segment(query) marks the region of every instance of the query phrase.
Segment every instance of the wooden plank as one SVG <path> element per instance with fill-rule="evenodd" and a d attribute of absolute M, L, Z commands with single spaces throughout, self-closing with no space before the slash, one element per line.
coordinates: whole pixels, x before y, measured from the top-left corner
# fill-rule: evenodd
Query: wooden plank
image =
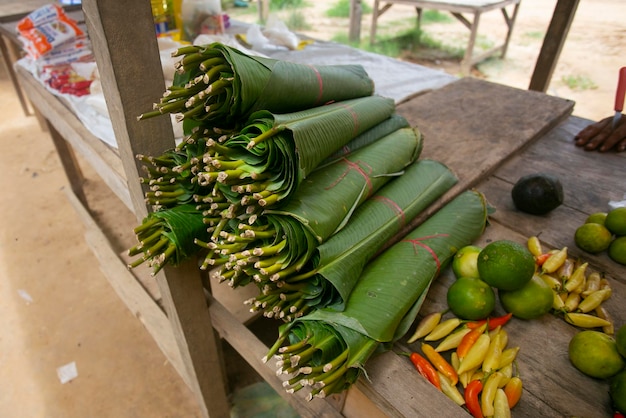
<path fill-rule="evenodd" d="M 531 79 L 529 86 L 529 90 L 546 92 L 548 88 L 555 68 L 563 46 L 567 37 L 569 30 L 578 6 L 579 0 L 558 0 L 540 52 Z"/>
<path fill-rule="evenodd" d="M 463 78 L 442 88 L 397 106 L 398 113 L 406 117 L 410 124 L 420 129 L 425 139 L 421 158 L 430 158 L 446 164 L 459 178 L 459 182 L 454 186 L 437 202 L 415 219 L 405 230 L 410 230 L 459 193 L 474 186 L 489 175 L 505 161 L 541 136 L 571 113 L 573 102 L 535 92 L 531 92 L 472 78 Z"/>
<path fill-rule="evenodd" d="M 72 192 L 67 191 L 66 195 L 84 225 L 86 230 L 85 235 L 86 241 L 92 251 L 97 258 L 101 269 L 120 298 L 134 315 L 142 322 L 168 360 L 179 373 L 185 381 L 187 376 L 169 321 L 164 312 L 146 292 L 127 268 L 125 262 L 119 258 L 113 250 L 109 241 L 91 215 L 89 211 Z M 190 382 L 185 382 L 191 387 Z"/>
<path fill-rule="evenodd" d="M 231 313 L 212 296 L 208 295 L 209 309 L 214 320 L 215 328 L 220 334 L 259 374 L 265 380 L 271 385 L 273 389 L 298 411 L 303 418 L 308 417 L 314 418 L 321 417 L 338 417 L 342 415 L 324 399 L 316 398 L 311 401 L 307 401 L 305 391 L 300 391 L 293 394 L 288 394 L 282 385 L 282 379 L 276 375 L 271 359 L 268 363 L 263 363 L 262 358 L 266 356 L 269 348 L 264 344 L 247 328 L 233 317 Z"/>
<path fill-rule="evenodd" d="M 138 220 L 143 219 L 149 211 L 144 201 L 144 191 L 139 181 L 140 162 L 134 157 L 138 154 L 157 155 L 174 146 L 174 140 L 170 118 L 155 118 L 144 121 L 137 121 L 136 117 L 152 107 L 152 103 L 161 96 L 165 88 L 150 5 L 147 1 L 126 3 L 122 8 L 116 3 L 100 0 L 86 0 L 82 4 L 89 35 L 101 78 L 102 84 L 127 181 L 134 213 Z M 192 260 L 175 268 L 167 266 L 156 276 L 165 308 L 193 391 L 197 397 L 203 415 L 228 416 L 229 410 L 218 342 L 213 329 L 211 319 L 204 295 L 199 271 Z"/>
<path fill-rule="evenodd" d="M 92 166 L 98 174 L 125 205 L 133 210 L 121 161 L 117 152 L 89 132 L 81 122 L 61 100 L 51 94 L 25 69 L 17 66 L 17 77 L 23 89 L 37 110 L 59 133 L 71 146 L 79 154 Z"/>

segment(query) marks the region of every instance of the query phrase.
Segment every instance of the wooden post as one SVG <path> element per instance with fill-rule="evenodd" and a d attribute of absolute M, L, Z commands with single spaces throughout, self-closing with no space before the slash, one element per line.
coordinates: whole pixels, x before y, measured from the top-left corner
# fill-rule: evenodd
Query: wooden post
<path fill-rule="evenodd" d="M 558 0 L 547 32 L 530 81 L 529 90 L 546 92 L 547 90 L 563 46 L 580 0 Z"/>
<path fill-rule="evenodd" d="M 137 219 L 142 220 L 148 212 L 144 199 L 144 192 L 139 181 L 140 165 L 135 157 L 139 153 L 158 156 L 165 150 L 174 146 L 173 131 L 170 118 L 166 116 L 138 121 L 137 116 L 152 109 L 152 104 L 162 96 L 165 87 L 150 5 L 147 0 L 127 2 L 122 6 L 118 3 L 104 0 L 83 0 L 83 7 L 89 36 L 96 59 L 108 108 L 127 180 L 132 202 Z M 200 272 L 192 261 L 176 268 L 166 267 L 157 277 L 166 313 L 173 331 L 187 375 L 183 377 L 194 392 L 204 416 L 229 416 L 229 406 L 227 401 L 224 374 L 218 365 L 220 360 L 219 351 L 201 282 Z"/>

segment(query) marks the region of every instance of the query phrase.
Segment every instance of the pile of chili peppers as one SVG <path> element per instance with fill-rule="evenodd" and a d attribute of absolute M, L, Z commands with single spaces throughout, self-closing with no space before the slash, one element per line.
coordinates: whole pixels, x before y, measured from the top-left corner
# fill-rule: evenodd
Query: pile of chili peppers
<path fill-rule="evenodd" d="M 456 403 L 466 408 L 474 418 L 480 418 L 494 416 L 505 417 L 510 416 L 510 411 L 518 402 L 522 393 L 522 383 L 515 362 L 520 346 L 508 347 L 508 332 L 503 328 L 513 315 L 508 314 L 479 321 L 464 321 L 455 317 L 441 321 L 443 312 L 435 312 L 424 317 L 420 322 L 415 332 L 409 339 L 409 344 L 422 338 L 421 353 L 415 352 L 407 354 L 419 373 Z M 450 352 L 450 362 L 441 353 Z M 439 341 L 436 346 L 432 343 Z"/>

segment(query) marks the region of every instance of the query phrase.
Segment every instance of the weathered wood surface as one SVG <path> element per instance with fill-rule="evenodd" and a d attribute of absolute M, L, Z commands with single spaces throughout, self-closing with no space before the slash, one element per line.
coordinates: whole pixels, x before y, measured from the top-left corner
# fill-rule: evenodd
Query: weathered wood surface
<path fill-rule="evenodd" d="M 457 175 L 459 182 L 434 205 L 417 218 L 412 226 L 429 216 L 444 203 L 450 200 L 460 192 L 474 186 L 489 175 L 505 161 L 554 127 L 571 113 L 574 102 L 538 93 L 521 90 L 472 78 L 463 78 L 442 88 L 400 104 L 397 108 L 398 113 L 406 117 L 412 126 L 418 127 L 424 136 L 424 149 L 421 157 L 433 159 L 444 163 Z"/>
<path fill-rule="evenodd" d="M 626 323 L 626 313 L 623 308 L 626 295 L 626 279 L 624 266 L 614 263 L 604 254 L 594 256 L 578 250 L 573 241 L 574 230 L 593 212 L 606 211 L 608 200 L 621 200 L 625 191 L 623 179 L 626 174 L 626 154 L 586 152 L 574 146 L 572 138 L 588 121 L 572 117 L 521 152 L 515 155 L 476 186 L 496 209 L 486 233 L 475 243 L 481 247 L 496 239 L 508 239 L 523 243 L 530 235 L 539 234 L 546 248 L 568 247 L 572 255 L 581 257 L 590 263 L 590 269 L 605 273 L 611 282 L 614 295 L 604 304 L 618 325 Z M 607 382 L 587 377 L 573 368 L 568 358 L 568 343 L 579 330 L 565 322 L 562 318 L 548 314 L 541 318 L 529 321 L 514 319 L 507 326 L 510 346 L 520 346 L 518 363 L 524 384 L 524 393 L 520 402 L 513 411 L 513 417 L 561 417 L 565 416 L 604 417 L 611 416 Z M 541 216 L 528 215 L 515 210 L 510 195 L 512 186 L 522 175 L 540 171 L 549 172 L 558 176 L 564 185 L 565 203 L 547 215 Z M 455 278 L 449 267 L 434 284 L 421 311 L 421 315 L 446 309 L 446 291 Z M 498 302 L 497 313 L 504 313 Z M 415 343 L 409 346 L 416 350 L 419 346 Z"/>

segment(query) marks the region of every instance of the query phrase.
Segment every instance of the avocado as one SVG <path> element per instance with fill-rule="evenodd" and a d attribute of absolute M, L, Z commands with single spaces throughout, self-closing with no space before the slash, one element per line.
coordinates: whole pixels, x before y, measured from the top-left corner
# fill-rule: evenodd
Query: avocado
<path fill-rule="evenodd" d="M 546 214 L 559 206 L 563 203 L 563 188 L 559 179 L 551 174 L 543 173 L 534 173 L 522 177 L 517 181 L 512 190 L 512 198 L 516 208 L 523 212 L 535 215 L 541 215 Z"/>

